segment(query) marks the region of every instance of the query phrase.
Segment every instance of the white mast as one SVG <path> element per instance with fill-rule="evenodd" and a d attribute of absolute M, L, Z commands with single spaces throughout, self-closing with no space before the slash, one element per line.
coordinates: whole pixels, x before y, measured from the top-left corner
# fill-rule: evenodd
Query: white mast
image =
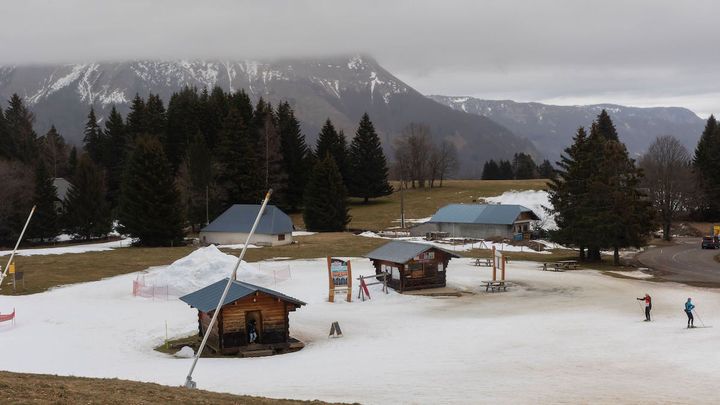
<path fill-rule="evenodd" d="M 232 284 L 237 278 L 237 271 L 243 259 L 251 239 L 254 233 L 271 195 L 273 189 L 269 189 L 264 199 L 257 216 L 245 243 L 226 286 L 214 312 L 203 338 L 200 346 L 194 358 L 192 365 L 186 378 L 185 387 L 188 388 L 195 388 L 196 384 L 192 379 L 192 374 L 198 361 L 203 351 L 209 336 L 220 312 L 222 306 Z"/>
<path fill-rule="evenodd" d="M 6 266 L 4 270 L 0 275 L 0 288 L 2 285 L 2 283 L 8 271 L 13 259 L 16 252 L 27 228 L 37 206 L 33 206 L 28 217 L 19 237 L 14 248 Z"/>

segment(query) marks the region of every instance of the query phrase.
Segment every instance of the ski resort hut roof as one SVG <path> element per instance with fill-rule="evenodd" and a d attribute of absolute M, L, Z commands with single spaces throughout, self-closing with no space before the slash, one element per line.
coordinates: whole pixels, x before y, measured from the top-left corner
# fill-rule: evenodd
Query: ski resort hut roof
<path fill-rule="evenodd" d="M 440 232 L 453 237 L 483 239 L 495 237 L 514 238 L 520 235 L 524 238 L 529 238 L 532 230 L 532 223 L 541 219 L 531 210 L 521 205 L 503 204 L 449 204 L 439 209 L 426 223 L 418 225 L 410 230 L 412 236 L 426 236 L 430 234 Z"/>
<path fill-rule="evenodd" d="M 245 242 L 260 209 L 262 205 L 246 204 L 234 204 L 199 232 L 201 240 L 204 244 L 236 244 Z M 293 223 L 290 217 L 281 210 L 273 205 L 268 205 L 262 215 L 251 243 L 270 246 L 288 244 L 292 242 Z"/>
<path fill-rule="evenodd" d="M 234 280 L 222 305 L 217 320 L 212 329 L 208 330 L 211 319 L 228 281 L 226 278 L 179 298 L 184 302 L 198 310 L 199 336 L 209 333 L 208 346 L 216 352 L 226 354 L 240 354 L 244 356 L 281 353 L 287 351 L 299 350 L 304 345 L 289 336 L 289 313 L 306 304 L 302 301 L 270 289 L 240 281 Z"/>
<path fill-rule="evenodd" d="M 392 241 L 365 255 L 373 262 L 377 274 L 386 273 L 390 274 L 389 286 L 399 291 L 404 291 L 431 288 L 438 288 L 446 286 L 446 269 L 451 258 L 456 258 L 460 256 L 441 248 L 432 245 L 402 241 Z"/>

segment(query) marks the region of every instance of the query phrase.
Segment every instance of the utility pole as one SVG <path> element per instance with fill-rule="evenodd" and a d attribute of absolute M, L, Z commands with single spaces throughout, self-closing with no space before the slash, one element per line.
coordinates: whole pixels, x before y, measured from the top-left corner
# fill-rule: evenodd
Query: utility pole
<path fill-rule="evenodd" d="M 209 185 L 206 185 L 206 225 L 210 224 L 209 223 Z"/>
<path fill-rule="evenodd" d="M 404 189 L 403 184 L 404 182 L 401 176 L 400 185 L 400 201 L 401 229 L 405 229 L 405 224 L 404 205 Z"/>

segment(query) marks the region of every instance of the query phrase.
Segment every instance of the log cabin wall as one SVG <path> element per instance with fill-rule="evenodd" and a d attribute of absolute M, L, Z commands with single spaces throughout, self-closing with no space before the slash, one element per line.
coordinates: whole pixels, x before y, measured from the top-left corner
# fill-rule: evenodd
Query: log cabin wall
<path fill-rule="evenodd" d="M 380 274 L 383 272 L 390 272 L 391 276 L 388 280 L 388 286 L 396 290 L 400 291 L 402 290 L 401 279 L 401 275 L 403 272 L 404 265 L 399 263 L 390 262 L 390 261 L 379 260 L 373 259 L 372 261 L 376 271 L 376 274 Z"/>
<path fill-rule="evenodd" d="M 218 326 L 220 322 L 216 322 L 212 330 L 208 339 L 207 343 L 214 351 L 219 352 L 221 349 L 220 335 Z M 207 313 L 198 311 L 198 316 L 199 328 L 200 336 L 204 336 L 206 330 L 207 330 L 214 312 L 214 311 Z"/>
<path fill-rule="evenodd" d="M 222 330 L 223 348 L 237 347 L 249 344 L 246 320 L 246 313 L 250 311 L 259 311 L 261 319 L 257 326 L 258 343 L 266 344 L 287 342 L 289 338 L 288 312 L 297 308 L 293 305 L 263 293 L 259 293 L 254 296 L 244 298 L 222 307 Z"/>
<path fill-rule="evenodd" d="M 423 253 L 433 252 L 433 259 L 428 259 L 417 261 L 412 259 L 406 263 L 396 263 L 382 260 L 372 259 L 377 274 L 378 274 L 388 269 L 397 268 L 398 278 L 391 277 L 388 282 L 388 286 L 400 292 L 405 291 L 430 288 L 438 288 L 446 286 L 446 270 L 450 259 L 450 255 L 441 250 L 432 248 Z"/>

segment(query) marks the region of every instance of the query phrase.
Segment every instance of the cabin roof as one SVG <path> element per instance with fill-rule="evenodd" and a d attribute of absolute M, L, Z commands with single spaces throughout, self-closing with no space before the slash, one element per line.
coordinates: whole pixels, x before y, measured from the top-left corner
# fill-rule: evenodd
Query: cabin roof
<path fill-rule="evenodd" d="M 418 243 L 403 241 L 392 241 L 380 247 L 365 255 L 366 258 L 386 261 L 396 263 L 405 263 L 427 250 L 434 249 L 440 250 L 456 258 L 461 257 L 454 253 L 430 244 Z"/>
<path fill-rule="evenodd" d="M 209 312 L 216 309 L 218 302 L 222 295 L 229 278 L 225 278 L 189 294 L 180 297 L 180 300 L 197 309 L 203 312 Z M 306 305 L 306 303 L 273 290 L 240 281 L 234 280 L 223 303 L 224 306 L 238 300 L 254 294 L 257 292 L 262 292 L 299 306 Z"/>
<path fill-rule="evenodd" d="M 512 225 L 521 213 L 525 212 L 529 213 L 531 218 L 535 220 L 541 219 L 531 210 L 521 205 L 501 204 L 449 204 L 439 209 L 428 222 L 431 223 L 456 223 L 479 224 L 508 225 Z"/>
<path fill-rule="evenodd" d="M 203 232 L 230 232 L 249 233 L 260 209 L 262 205 L 252 204 L 234 204 L 209 224 L 200 231 Z M 281 210 L 273 205 L 267 205 L 259 222 L 256 231 L 257 234 L 269 234 L 273 235 L 290 233 L 294 230 L 291 218 Z"/>

